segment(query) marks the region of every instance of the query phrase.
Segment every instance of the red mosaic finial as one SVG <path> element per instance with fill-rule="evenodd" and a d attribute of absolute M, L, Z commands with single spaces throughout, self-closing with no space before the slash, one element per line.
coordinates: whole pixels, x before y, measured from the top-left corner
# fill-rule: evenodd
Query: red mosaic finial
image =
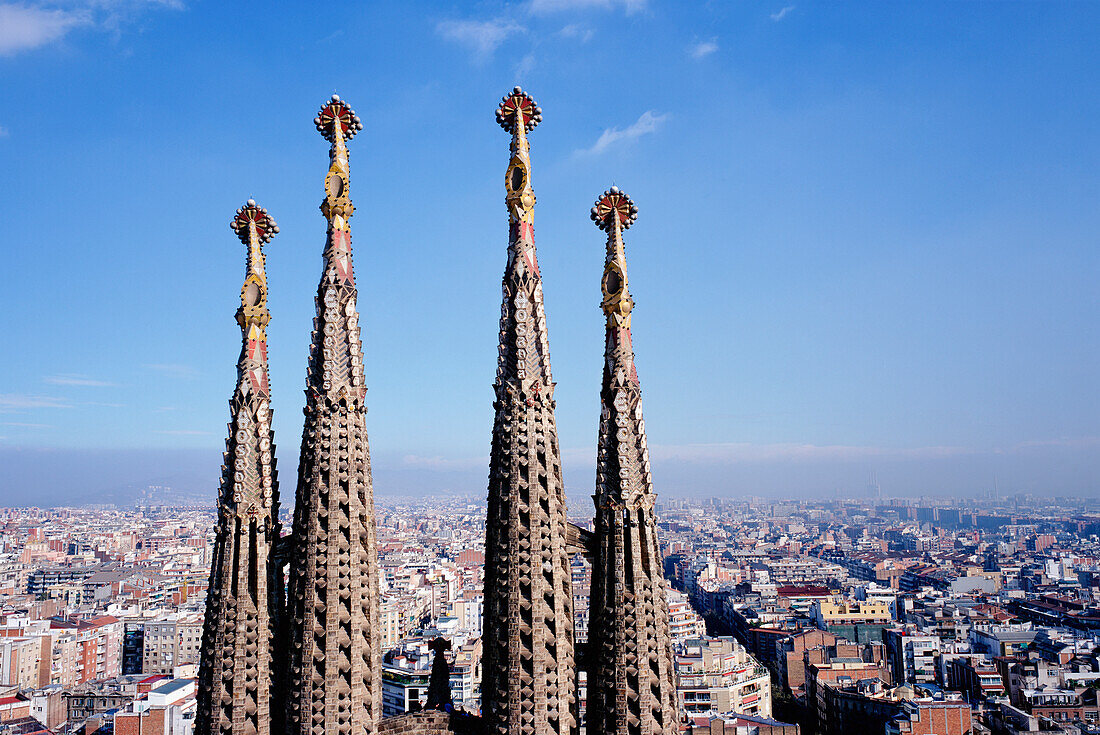
<path fill-rule="evenodd" d="M 245 245 L 249 244 L 249 223 L 255 223 L 257 233 L 261 242 L 265 243 L 271 240 L 273 236 L 279 232 L 279 228 L 275 222 L 268 214 L 266 209 L 259 207 L 254 200 L 249 199 L 243 207 L 238 209 L 235 216 L 229 225 Z"/>
<path fill-rule="evenodd" d="M 608 190 L 596 201 L 595 205 L 591 210 L 591 218 L 601 230 L 607 231 L 612 225 L 614 219 L 613 215 L 617 210 L 622 229 L 626 230 L 633 224 L 637 217 L 638 209 L 631 199 L 614 186 Z"/>
<path fill-rule="evenodd" d="M 348 141 L 363 127 L 359 117 L 355 113 L 338 95 L 334 94 L 322 107 L 314 121 L 316 128 L 326 140 L 333 141 L 335 125 L 339 123 L 343 138 Z"/>
<path fill-rule="evenodd" d="M 498 107 L 496 114 L 497 121 L 506 132 L 513 133 L 515 129 L 515 124 L 517 117 L 522 117 L 525 132 L 529 132 L 541 122 L 542 116 L 541 110 L 530 95 L 524 91 L 517 85 L 510 94 L 504 96 L 501 103 Z"/>

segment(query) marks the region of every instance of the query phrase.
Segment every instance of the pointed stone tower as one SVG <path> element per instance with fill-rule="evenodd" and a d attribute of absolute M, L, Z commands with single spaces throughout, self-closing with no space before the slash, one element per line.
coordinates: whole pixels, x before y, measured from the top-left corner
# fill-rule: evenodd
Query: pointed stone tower
<path fill-rule="evenodd" d="M 322 108 L 314 123 L 332 147 L 321 210 L 329 224 L 307 373 L 306 402 L 290 560 L 287 650 L 288 669 L 287 728 L 289 735 L 371 735 L 376 732 L 382 709 L 381 657 L 379 631 L 379 576 L 368 439 L 365 427 L 365 389 L 348 219 L 354 211 L 349 196 L 349 167 L 346 143 L 362 126 L 352 110 L 335 94 Z"/>
<path fill-rule="evenodd" d="M 590 666 L 587 693 L 587 731 L 604 735 L 672 735 L 678 731 L 678 710 L 665 583 L 657 539 L 653 489 L 642 412 L 640 386 L 634 362 L 630 328 L 633 303 L 629 293 L 622 232 L 634 222 L 638 208 L 614 186 L 598 199 L 590 214 L 597 225 L 608 233 L 606 262 L 602 283 L 602 306 L 606 319 L 606 341 L 597 460 L 594 547 L 589 626 Z"/>
<path fill-rule="evenodd" d="M 272 735 L 283 721 L 273 702 L 272 646 L 283 603 L 282 573 L 273 559 L 279 535 L 279 501 L 272 434 L 266 334 L 269 318 L 263 246 L 279 229 L 265 211 L 250 200 L 238 212 L 230 225 L 248 249 L 246 273 L 236 318 L 242 330 L 242 348 L 237 367 L 237 386 L 230 401 L 231 415 L 218 502 L 218 516 L 206 610 L 199 674 L 195 735 Z"/>
<path fill-rule="evenodd" d="M 491 735 L 545 735 L 577 732 L 571 575 L 566 546 L 566 519 L 542 286 L 533 237 L 534 194 L 531 187 L 529 147 L 526 135 L 541 121 L 541 109 L 518 86 L 499 105 L 496 120 L 512 135 L 511 158 L 505 179 L 510 227 L 508 259 L 503 279 L 503 296 L 489 477 L 484 595 L 482 714 Z"/>

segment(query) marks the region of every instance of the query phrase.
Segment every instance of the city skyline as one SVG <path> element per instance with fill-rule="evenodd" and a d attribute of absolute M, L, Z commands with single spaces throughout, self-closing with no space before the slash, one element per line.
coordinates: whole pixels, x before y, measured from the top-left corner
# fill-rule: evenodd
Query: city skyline
<path fill-rule="evenodd" d="M 1096 696 L 1100 514 L 1076 503 L 1031 499 L 946 503 L 814 500 L 766 502 L 715 498 L 660 504 L 660 557 L 669 589 L 668 630 L 673 642 L 677 701 L 682 715 L 695 721 L 692 733 L 710 732 L 713 719 L 769 718 L 784 723 L 763 735 L 876 731 L 899 714 L 914 724 L 944 707 L 960 719 L 945 735 L 965 735 L 976 721 L 1002 732 L 1036 732 L 1038 717 L 1071 735 L 1100 716 Z M 202 700 L 194 677 L 201 666 L 202 610 L 222 586 L 207 570 L 220 559 L 212 509 L 161 506 L 138 508 L 0 509 L 0 687 L 6 727 L 37 735 L 94 729 L 106 719 L 119 735 L 139 735 L 164 721 L 166 735 L 192 735 L 203 730 L 195 716 Z M 431 651 L 451 651 L 450 702 L 469 713 L 485 706 L 478 673 L 484 664 L 482 591 L 485 580 L 483 499 L 430 498 L 376 505 L 381 603 L 383 733 L 447 716 L 415 709 L 448 696 Z M 598 569 L 579 554 L 570 561 L 577 643 L 587 646 L 606 638 L 597 621 Z M 588 688 L 579 689 L 584 727 L 594 731 L 598 706 L 590 673 Z"/>
<path fill-rule="evenodd" d="M 1096 140 L 1085 124 L 1098 104 L 1082 13 L 1034 4 L 941 12 L 860 7 L 861 14 L 808 3 L 689 9 L 656 2 L 542 2 L 515 5 L 349 9 L 339 36 L 298 12 L 257 19 L 257 34 L 277 38 L 289 28 L 315 45 L 288 56 L 224 30 L 223 10 L 196 5 L 135 3 L 72 18 L 38 5 L 1 5 L 0 60 L 5 95 L 21 113 L 0 113 L 0 164 L 15 175 L 0 208 L 8 275 L 0 305 L 9 316 L 8 349 L 19 357 L 0 366 L 0 464 L 11 503 L 100 495 L 108 489 L 168 482 L 187 492 L 215 492 L 237 328 L 231 317 L 240 267 L 223 215 L 251 195 L 268 206 L 284 232 L 268 253 L 273 325 L 269 339 L 276 436 L 300 434 L 301 367 L 324 220 L 316 214 L 315 142 L 301 118 L 330 87 L 356 101 L 365 127 L 355 149 L 358 269 L 377 492 L 481 491 L 487 470 L 496 286 L 501 260 L 500 154 L 485 107 L 515 81 L 555 114 L 539 132 L 538 227 L 554 356 L 565 484 L 572 504 L 591 495 L 598 414 L 601 242 L 586 220 L 592 193 L 619 183 L 636 198 L 647 224 L 631 241 L 632 288 L 642 320 L 636 334 L 658 495 L 861 492 L 874 471 L 885 490 L 901 494 L 1000 491 L 1092 495 L 1100 468 L 1095 314 Z M 325 46 L 366 55 L 363 65 L 324 69 Z M 599 65 L 631 69 L 612 96 L 600 95 Z M 258 105 L 227 104 L 249 78 L 261 89 Z M 232 53 L 239 79 L 198 47 Z M 169 95 L 149 82 L 169 72 L 181 83 Z M 41 217 L 42 201 L 64 205 L 66 217 Z"/>

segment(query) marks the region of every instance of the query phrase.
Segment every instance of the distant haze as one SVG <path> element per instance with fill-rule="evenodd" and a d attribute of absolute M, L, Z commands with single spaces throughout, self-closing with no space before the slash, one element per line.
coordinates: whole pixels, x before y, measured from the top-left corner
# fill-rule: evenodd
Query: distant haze
<path fill-rule="evenodd" d="M 996 486 L 1002 495 L 1024 492 L 1046 495 L 1097 497 L 1100 493 L 1100 453 L 1094 443 L 1072 445 L 1054 444 L 987 453 L 932 450 L 907 457 L 905 453 L 862 453 L 856 448 L 773 447 L 769 452 L 734 446 L 703 446 L 692 448 L 652 449 L 657 494 L 667 498 L 709 496 L 736 498 L 748 496 L 799 497 L 868 496 L 872 472 L 885 496 L 917 496 L 959 497 L 986 494 Z M 116 503 L 127 506 L 144 497 L 153 502 L 213 503 L 217 495 L 221 457 L 216 449 L 149 450 L 0 449 L 0 506 Z M 478 496 L 486 492 L 487 459 L 446 460 L 380 452 L 373 457 L 375 493 L 380 496 L 421 496 L 450 493 Z M 595 465 L 579 451 L 564 452 L 564 473 L 571 510 L 582 511 L 590 507 Z M 285 461 L 279 465 L 282 505 L 292 507 L 296 481 L 295 466 Z"/>

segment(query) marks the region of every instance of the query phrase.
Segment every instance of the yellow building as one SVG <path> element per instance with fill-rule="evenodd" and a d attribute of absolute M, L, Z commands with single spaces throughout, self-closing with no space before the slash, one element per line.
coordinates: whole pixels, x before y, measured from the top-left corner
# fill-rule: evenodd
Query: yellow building
<path fill-rule="evenodd" d="M 889 624 L 892 620 L 888 603 L 880 601 L 838 601 L 834 599 L 815 602 L 811 607 L 810 612 L 818 626 L 824 629 L 831 625 L 870 624 Z"/>

